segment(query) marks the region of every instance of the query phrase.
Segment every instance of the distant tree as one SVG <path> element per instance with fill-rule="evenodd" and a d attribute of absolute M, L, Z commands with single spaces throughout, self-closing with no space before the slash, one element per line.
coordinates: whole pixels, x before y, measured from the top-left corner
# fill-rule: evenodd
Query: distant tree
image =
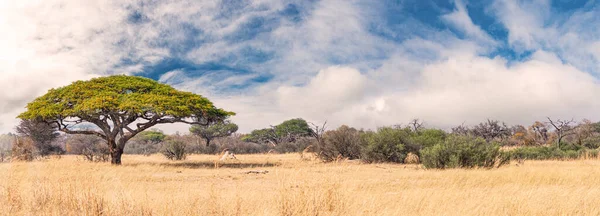
<path fill-rule="evenodd" d="M 278 125 L 274 127 L 274 131 L 278 138 L 284 141 L 288 142 L 292 142 L 301 137 L 312 136 L 313 132 L 308 124 L 305 120 L 300 118 L 295 118 L 297 119 L 292 119 L 285 121 Z"/>
<path fill-rule="evenodd" d="M 150 155 L 150 154 L 158 152 L 161 147 L 160 145 L 164 140 L 168 136 L 161 131 L 157 129 L 149 129 L 151 130 L 144 131 L 140 133 L 136 136 L 130 140 L 131 144 L 128 144 L 125 149 L 125 152 L 136 154 Z"/>
<path fill-rule="evenodd" d="M 573 124 L 575 123 L 573 119 L 569 120 L 564 120 L 556 119 L 558 120 L 553 120 L 548 117 L 546 118 L 549 120 L 549 124 L 553 126 L 555 130 L 555 132 L 557 136 L 557 147 L 561 148 L 560 147 L 561 142 L 564 137 L 575 134 L 575 128 L 576 128 Z"/>
<path fill-rule="evenodd" d="M 530 128 L 535 134 L 535 138 L 537 143 L 542 144 L 546 144 L 549 138 L 548 135 L 548 126 L 547 124 L 542 122 L 536 121 Z"/>
<path fill-rule="evenodd" d="M 317 143 L 322 143 L 322 140 L 327 128 L 327 121 L 323 121 L 325 122 L 321 125 L 320 126 L 313 123 L 309 123 L 311 124 L 310 130 L 311 128 L 311 136 L 316 139 Z"/>
<path fill-rule="evenodd" d="M 489 141 L 500 139 L 502 140 L 511 136 L 511 132 L 509 128 L 507 127 L 505 123 L 497 121 L 498 120 L 492 120 L 488 119 L 487 121 L 479 124 L 475 126 L 472 130 L 474 135 L 477 136 L 481 137 Z"/>
<path fill-rule="evenodd" d="M 46 156 L 54 152 L 60 152 L 63 150 L 60 147 L 52 145 L 52 141 L 59 137 L 59 133 L 52 126 L 47 123 L 41 121 L 31 120 L 22 120 L 16 128 L 17 133 L 21 136 L 30 138 L 39 156 Z"/>
<path fill-rule="evenodd" d="M 251 142 L 263 144 L 268 143 L 272 145 L 273 146 L 277 146 L 278 143 L 279 145 L 280 140 L 276 133 L 275 133 L 274 129 L 270 128 L 266 128 L 264 129 L 260 129 L 254 130 L 249 134 L 243 137 L 242 140 L 247 142 Z"/>
<path fill-rule="evenodd" d="M 254 130 L 243 138 L 244 141 L 260 143 L 269 143 L 273 146 L 277 146 L 280 142 L 293 142 L 300 138 L 314 136 L 314 132 L 305 120 L 300 118 L 296 118 L 285 121 L 278 125 L 263 129 Z"/>
<path fill-rule="evenodd" d="M 470 127 L 465 126 L 464 123 L 451 129 L 451 133 L 457 135 L 462 135 L 467 136 L 465 135 L 470 135 L 471 131 L 469 128 Z"/>
<path fill-rule="evenodd" d="M 414 119 L 410 121 L 409 125 L 413 131 L 414 132 L 418 132 L 423 129 L 424 129 L 424 125 L 423 127 L 424 122 L 418 119 Z"/>
<path fill-rule="evenodd" d="M 238 126 L 234 123 L 227 121 L 219 122 L 205 126 L 195 125 L 190 128 L 190 132 L 195 135 L 205 140 L 207 148 L 210 144 L 211 140 L 220 137 L 224 137 L 229 136 L 234 133 L 238 130 Z"/>
<path fill-rule="evenodd" d="M 181 123 L 207 125 L 213 122 L 222 121 L 235 113 L 216 108 L 209 100 L 199 95 L 187 92 L 179 91 L 166 84 L 162 84 L 150 79 L 139 77 L 118 75 L 98 78 L 87 81 L 78 81 L 67 86 L 56 89 L 52 89 L 46 94 L 36 99 L 27 105 L 27 111 L 18 116 L 24 120 L 38 120 L 51 124 L 59 130 L 69 134 L 76 134 L 95 135 L 105 140 L 111 153 L 111 164 L 121 165 L 121 157 L 127 141 L 143 131 L 159 124 L 176 123 Z M 79 126 L 83 124 L 92 124 L 93 128 L 83 129 Z"/>

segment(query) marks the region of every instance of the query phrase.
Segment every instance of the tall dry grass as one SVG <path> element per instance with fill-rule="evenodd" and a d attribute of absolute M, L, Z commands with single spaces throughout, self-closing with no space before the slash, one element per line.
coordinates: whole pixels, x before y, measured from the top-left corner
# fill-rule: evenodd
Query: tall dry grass
<path fill-rule="evenodd" d="M 5 215 L 600 215 L 600 171 L 600 161 L 594 160 L 560 161 L 527 161 L 524 165 L 488 170 L 424 170 L 414 166 L 383 164 L 320 163 L 301 161 L 297 154 L 282 155 L 238 155 L 240 162 L 222 163 L 216 170 L 214 161 L 218 156 L 206 155 L 194 155 L 182 162 L 170 162 L 157 155 L 149 157 L 139 156 L 125 156 L 123 166 L 115 167 L 108 164 L 85 162 L 71 156 L 51 160 L 26 163 L 0 163 L 0 214 Z M 255 169 L 268 170 L 268 174 L 246 174 L 242 172 Z"/>

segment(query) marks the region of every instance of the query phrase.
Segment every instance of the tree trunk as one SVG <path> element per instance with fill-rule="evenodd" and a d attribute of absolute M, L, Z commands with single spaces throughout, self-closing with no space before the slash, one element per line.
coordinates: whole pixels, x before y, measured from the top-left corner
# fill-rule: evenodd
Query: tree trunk
<path fill-rule="evenodd" d="M 206 143 L 206 147 L 209 147 L 210 143 L 210 139 L 205 139 Z"/>
<path fill-rule="evenodd" d="M 114 165 L 121 165 L 121 158 L 123 153 L 123 149 L 121 145 L 116 145 L 118 144 L 114 141 L 110 141 L 109 139 L 109 148 L 111 155 L 111 164 Z"/>
<path fill-rule="evenodd" d="M 123 150 L 119 148 L 115 148 L 113 152 L 111 152 L 111 164 L 116 165 L 121 165 L 121 159 L 123 152 Z"/>
<path fill-rule="evenodd" d="M 558 133 L 557 142 L 557 148 L 560 149 L 560 144 L 563 137 L 562 133 Z"/>

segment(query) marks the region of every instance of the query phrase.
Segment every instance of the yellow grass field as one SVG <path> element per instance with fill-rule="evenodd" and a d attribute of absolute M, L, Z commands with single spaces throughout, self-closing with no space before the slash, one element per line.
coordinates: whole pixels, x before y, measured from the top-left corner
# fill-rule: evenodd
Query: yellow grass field
<path fill-rule="evenodd" d="M 521 166 L 511 165 L 499 169 L 485 170 L 424 170 L 414 166 L 384 164 L 322 163 L 301 161 L 298 154 L 280 155 L 238 155 L 240 162 L 229 162 L 216 169 L 214 163 L 216 155 L 192 155 L 184 162 L 170 162 L 158 155 L 148 157 L 125 155 L 122 166 L 116 167 L 109 164 L 84 162 L 74 156 L 27 163 L 0 163 L 0 214 L 7 215 L 600 215 L 600 161 L 594 160 L 562 161 L 527 161 Z M 268 174 L 244 174 L 250 170 L 269 170 Z"/>

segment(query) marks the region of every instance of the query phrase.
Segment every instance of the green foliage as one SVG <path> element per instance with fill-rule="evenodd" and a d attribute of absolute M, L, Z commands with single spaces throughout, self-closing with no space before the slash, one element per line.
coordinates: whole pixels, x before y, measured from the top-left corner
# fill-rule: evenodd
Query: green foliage
<path fill-rule="evenodd" d="M 445 131 L 437 129 L 424 129 L 412 134 L 411 141 L 407 146 L 407 151 L 418 155 L 420 151 L 424 148 L 431 147 L 439 143 L 444 142 L 447 136 L 447 134 Z"/>
<path fill-rule="evenodd" d="M 391 162 L 402 163 L 407 155 L 407 151 L 405 147 L 410 141 L 410 129 L 400 129 L 388 127 L 383 127 L 374 132 L 370 131 L 363 134 L 366 143 L 366 147 L 364 153 L 364 160 L 368 162 Z"/>
<path fill-rule="evenodd" d="M 344 125 L 335 130 L 327 131 L 323 136 L 322 143 L 317 143 L 316 147 L 316 151 L 321 160 L 326 161 L 332 161 L 336 159 L 340 155 L 345 158 L 352 159 L 357 159 L 361 158 L 362 152 L 365 146 L 365 142 L 361 137 L 361 132 L 353 128 Z"/>
<path fill-rule="evenodd" d="M 179 122 L 192 124 L 197 123 L 208 124 L 224 120 L 235 113 L 216 108 L 209 100 L 201 96 L 188 92 L 179 91 L 168 85 L 159 83 L 153 80 L 140 77 L 118 75 L 92 79 L 88 81 L 77 81 L 67 86 L 50 90 L 45 94 L 27 105 L 27 111 L 17 116 L 24 120 L 33 120 L 51 123 L 61 131 L 71 134 L 81 134 L 94 135 L 105 139 L 111 152 L 113 164 L 120 164 L 125 145 L 129 140 L 141 132 L 159 124 L 175 123 Z M 73 130 L 74 126 L 83 123 L 93 124 L 97 128 Z"/>
<path fill-rule="evenodd" d="M 212 139 L 219 137 L 224 137 L 229 136 L 234 133 L 238 130 L 238 125 L 231 122 L 225 121 L 223 122 L 219 122 L 207 126 L 203 126 L 195 125 L 190 128 L 191 133 L 202 138 L 206 140 L 206 146 L 209 146 Z"/>
<path fill-rule="evenodd" d="M 560 149 L 555 146 L 548 146 L 526 147 L 517 148 L 509 151 L 510 156 L 514 159 L 539 160 L 561 160 L 576 159 L 584 156 L 593 157 L 597 156 L 599 150 L 593 149 L 589 149 L 578 147 L 574 147 L 574 145 L 562 145 Z"/>
<path fill-rule="evenodd" d="M 159 143 L 164 141 L 167 136 L 161 131 L 156 129 L 154 130 L 144 131 L 137 135 L 137 137 L 141 140 L 148 142 L 155 143 Z"/>
<path fill-rule="evenodd" d="M 274 130 L 276 135 L 281 138 L 286 137 L 294 138 L 301 137 L 310 136 L 312 132 L 308 124 L 305 120 L 300 118 L 295 118 L 297 119 L 291 119 L 283 122 L 275 127 Z"/>
<path fill-rule="evenodd" d="M 600 148 L 600 137 L 594 136 L 595 137 L 590 137 L 582 140 L 582 146 L 589 149 L 596 149 Z"/>
<path fill-rule="evenodd" d="M 254 130 L 249 134 L 243 137 L 242 140 L 248 142 L 252 142 L 264 144 L 269 143 L 275 146 L 281 143 L 286 142 L 295 142 L 297 139 L 309 136 L 313 133 L 306 121 L 300 118 L 296 118 L 285 121 L 278 125 L 271 128 L 260 129 Z"/>
<path fill-rule="evenodd" d="M 421 151 L 421 158 L 423 165 L 427 168 L 445 169 L 446 168 L 473 168 L 477 167 L 488 168 L 492 168 L 496 166 L 500 166 L 508 162 L 509 158 L 507 154 L 503 154 L 500 150 L 499 144 L 495 142 L 488 143 L 486 140 L 480 137 L 464 136 L 450 136 L 443 142 L 430 147 L 426 148 Z"/>
<path fill-rule="evenodd" d="M 216 108 L 207 98 L 188 92 L 179 91 L 166 84 L 162 84 L 147 78 L 119 75 L 92 79 L 88 81 L 77 81 L 67 86 L 49 90 L 47 94 L 43 95 L 27 105 L 27 111 L 18 116 L 22 119 L 39 119 L 51 121 L 61 117 L 90 117 L 95 118 L 106 112 L 137 113 L 140 117 L 145 113 L 152 113 L 176 117 L 194 117 L 221 118 L 235 114 Z"/>
<path fill-rule="evenodd" d="M 129 141 L 124 150 L 125 154 L 142 154 L 146 156 L 156 153 L 160 151 L 162 142 L 168 137 L 161 131 L 157 129 L 152 129 L 147 131 L 143 131 Z"/>
<path fill-rule="evenodd" d="M 274 145 L 278 144 L 278 140 L 279 140 L 274 130 L 270 128 L 264 128 L 266 129 L 262 129 L 254 130 L 249 134 L 243 137 L 242 138 L 243 141 L 249 142 L 262 143 L 260 144 L 270 143 Z"/>
<path fill-rule="evenodd" d="M 186 143 L 180 140 L 175 139 L 171 139 L 166 142 L 161 151 L 161 152 L 167 159 L 172 160 L 184 160 L 186 157 L 186 147 L 187 149 Z"/>

